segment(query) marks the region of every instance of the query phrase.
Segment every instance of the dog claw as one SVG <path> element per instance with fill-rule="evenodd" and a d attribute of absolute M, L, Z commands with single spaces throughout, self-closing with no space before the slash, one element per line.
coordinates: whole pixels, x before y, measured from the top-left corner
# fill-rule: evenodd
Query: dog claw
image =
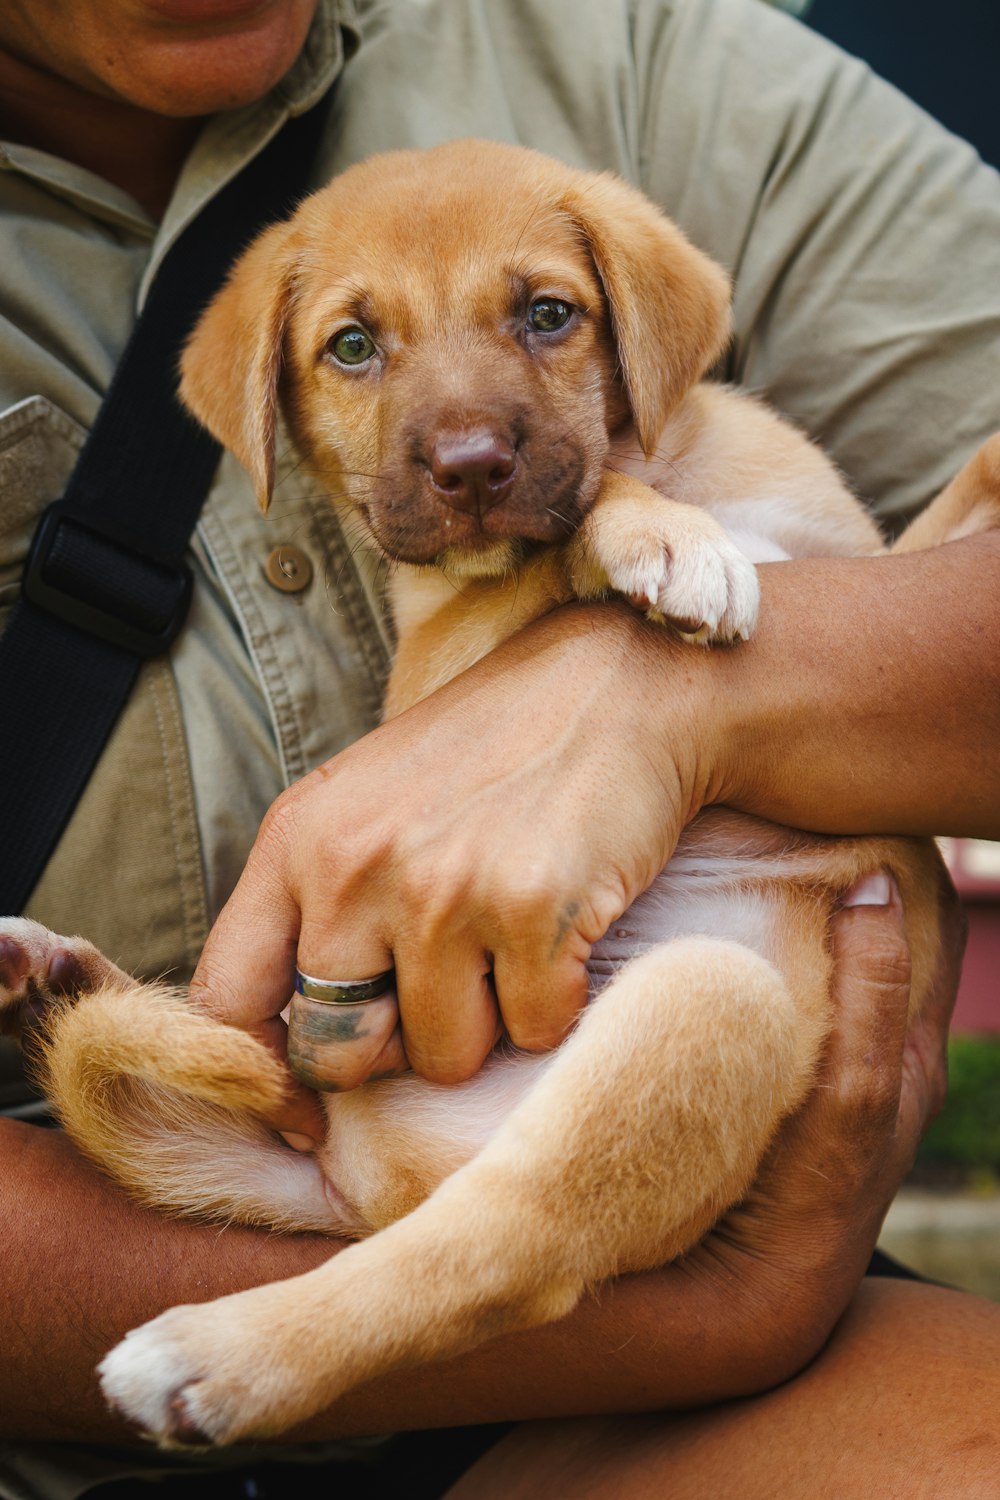
<path fill-rule="evenodd" d="M 203 1448 L 209 1448 L 213 1446 L 212 1438 L 201 1429 L 191 1415 L 187 1404 L 186 1395 L 191 1388 L 187 1386 L 174 1393 L 167 1405 L 171 1420 L 169 1434 L 171 1440 L 184 1446 Z"/>
<path fill-rule="evenodd" d="M 619 545 L 611 556 L 595 545 L 595 555 L 612 588 L 651 620 L 668 623 L 684 641 L 696 644 L 727 642 L 749 637 L 756 621 L 759 591 L 755 568 L 719 527 L 709 536 L 667 543 L 662 536 L 648 531 L 633 538 L 630 548 Z"/>

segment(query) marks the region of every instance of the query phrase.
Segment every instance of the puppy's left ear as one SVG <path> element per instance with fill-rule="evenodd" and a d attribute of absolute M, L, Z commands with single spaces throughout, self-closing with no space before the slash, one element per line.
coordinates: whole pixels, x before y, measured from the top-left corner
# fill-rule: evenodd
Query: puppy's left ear
<path fill-rule="evenodd" d="M 586 239 L 605 290 L 627 398 L 643 450 L 649 457 L 673 407 L 710 367 L 726 347 L 731 327 L 729 278 L 717 264 L 699 250 L 641 193 L 612 175 L 582 176 L 561 204 Z"/>
<path fill-rule="evenodd" d="M 222 445 L 232 451 L 250 474 L 262 511 L 268 510 L 273 488 L 280 385 L 284 361 L 284 344 L 294 290 L 296 243 L 295 223 L 284 222 L 267 229 L 237 261 L 226 283 L 201 315 L 181 358 L 180 394 L 184 403 Z"/>

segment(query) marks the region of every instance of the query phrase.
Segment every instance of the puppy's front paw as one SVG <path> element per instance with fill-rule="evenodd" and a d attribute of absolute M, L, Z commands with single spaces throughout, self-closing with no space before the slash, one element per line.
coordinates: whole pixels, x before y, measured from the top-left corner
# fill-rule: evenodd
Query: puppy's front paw
<path fill-rule="evenodd" d="M 211 1318 L 201 1306 L 184 1306 L 173 1309 L 128 1334 L 105 1358 L 97 1370 L 102 1390 L 109 1407 L 163 1447 L 207 1447 L 232 1441 L 244 1394 L 237 1382 L 226 1393 L 226 1357 L 224 1345 L 208 1348 L 203 1337 Z"/>
<path fill-rule="evenodd" d="M 93 946 L 82 939 L 61 937 L 35 921 L 18 917 L 0 918 L 0 1031 L 16 1033 L 39 1018 L 54 1000 L 71 998 L 108 980 L 112 974 L 121 974 Z"/>
<path fill-rule="evenodd" d="M 652 618 L 670 622 L 685 639 L 698 643 L 731 642 L 749 638 L 755 628 L 759 604 L 759 585 L 755 568 L 719 528 L 717 534 L 699 535 L 687 532 L 671 537 L 648 533 L 619 546 L 613 558 L 604 561 L 611 586 Z"/>
<path fill-rule="evenodd" d="M 707 643 L 747 639 L 755 628 L 759 603 L 759 586 L 755 567 L 714 517 L 694 505 L 671 500 L 626 475 L 608 473 L 596 505 L 580 529 L 571 558 L 574 587 L 580 597 L 587 598 L 611 588 L 652 618 L 670 622 L 686 639 Z"/>
<path fill-rule="evenodd" d="M 164 1448 L 214 1447 L 243 1440 L 276 1437 L 322 1403 L 311 1400 L 308 1330 L 300 1330 L 284 1341 L 281 1308 L 274 1312 L 272 1288 L 263 1286 L 206 1304 L 179 1306 L 132 1331 L 105 1357 L 97 1370 L 103 1394 L 110 1408 Z M 282 1349 L 287 1341 L 293 1352 Z"/>
<path fill-rule="evenodd" d="M 617 567 L 611 584 L 653 619 L 665 619 L 687 640 L 706 644 L 720 640 L 747 640 L 756 628 L 760 597 L 757 569 L 728 538 L 686 538 L 667 547 L 651 543 L 636 548 L 636 554 Z"/>

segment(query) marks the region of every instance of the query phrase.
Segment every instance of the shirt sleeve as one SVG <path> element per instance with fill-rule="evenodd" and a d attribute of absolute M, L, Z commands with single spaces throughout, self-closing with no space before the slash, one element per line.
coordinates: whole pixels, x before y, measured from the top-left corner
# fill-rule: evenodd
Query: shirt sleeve
<path fill-rule="evenodd" d="M 891 529 L 925 503 L 1000 423 L 1000 178 L 978 155 L 860 63 L 787 17 L 751 0 L 633 0 L 633 44 L 641 124 L 639 169 L 643 187 L 734 275 L 735 338 L 723 375 L 766 397 L 824 445 Z"/>

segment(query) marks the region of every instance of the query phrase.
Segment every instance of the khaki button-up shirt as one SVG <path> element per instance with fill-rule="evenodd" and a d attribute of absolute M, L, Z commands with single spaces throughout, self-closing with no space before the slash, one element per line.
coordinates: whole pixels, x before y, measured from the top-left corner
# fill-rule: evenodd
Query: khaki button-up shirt
<path fill-rule="evenodd" d="M 254 107 L 213 118 L 194 147 L 160 226 L 121 190 L 72 165 L 16 144 L 0 149 L 0 618 L 17 596 L 23 559 L 39 512 L 60 494 L 160 261 L 180 231 L 292 114 L 305 110 L 342 74 L 314 182 L 378 150 L 474 135 L 526 143 L 585 167 L 612 169 L 639 185 L 734 274 L 736 335 L 722 375 L 760 391 L 823 443 L 890 524 L 917 509 L 1000 420 L 1000 180 L 976 156 L 858 64 L 757 0 L 362 0 L 322 3 L 305 51 L 281 85 Z M 390 647 L 372 558 L 348 544 L 327 504 L 286 449 L 280 461 L 274 509 L 262 518 L 239 464 L 225 456 L 190 546 L 195 585 L 192 613 L 169 658 L 149 663 L 27 911 L 56 930 L 83 932 L 129 969 L 189 975 L 210 924 L 238 876 L 263 813 L 282 788 L 374 725 Z M 267 581 L 267 561 L 279 546 L 293 546 L 313 571 L 308 587 L 283 591 Z"/>

